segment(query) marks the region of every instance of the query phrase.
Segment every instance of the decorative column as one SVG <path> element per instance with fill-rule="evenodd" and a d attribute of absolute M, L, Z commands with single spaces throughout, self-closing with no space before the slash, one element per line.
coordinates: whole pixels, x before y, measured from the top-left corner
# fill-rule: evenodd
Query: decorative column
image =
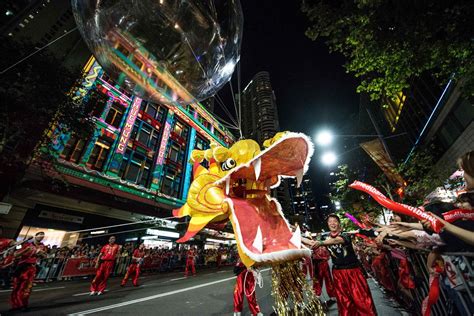
<path fill-rule="evenodd" d="M 121 132 L 117 140 L 111 149 L 115 149 L 115 151 L 112 151 L 108 158 L 110 161 L 106 173 L 110 175 L 117 175 L 119 171 L 121 164 L 123 160 L 123 156 L 126 150 L 133 128 L 135 122 L 141 107 L 142 99 L 138 97 L 135 97 L 132 104 L 127 109 L 126 119 L 123 124 L 121 128 Z"/>
<path fill-rule="evenodd" d="M 152 181 L 151 188 L 152 189 L 159 191 L 160 187 L 160 179 L 162 175 L 163 165 L 167 147 L 172 125 L 174 118 L 174 112 L 170 109 L 169 109 L 163 129 L 160 145 L 155 166 L 155 170 L 153 172 L 153 177 Z"/>
<path fill-rule="evenodd" d="M 194 149 L 196 140 L 196 129 L 190 127 L 190 134 L 189 139 L 187 145 L 187 155 L 185 169 L 185 175 L 183 183 L 183 189 L 182 200 L 186 200 L 188 193 L 189 188 L 191 181 L 193 166 L 194 165 L 190 162 L 192 150 Z"/>

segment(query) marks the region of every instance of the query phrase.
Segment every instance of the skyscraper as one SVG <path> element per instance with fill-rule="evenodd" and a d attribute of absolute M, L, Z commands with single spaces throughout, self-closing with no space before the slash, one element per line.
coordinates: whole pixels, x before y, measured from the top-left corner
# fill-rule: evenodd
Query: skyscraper
<path fill-rule="evenodd" d="M 276 99 L 274 92 L 271 85 L 269 72 L 263 71 L 257 73 L 241 93 L 242 121 L 242 133 L 245 138 L 252 139 L 262 145 L 265 140 L 273 137 L 280 129 Z M 289 184 L 287 179 L 282 179 L 281 184 L 274 193 L 279 201 L 285 214 L 291 214 L 291 208 L 289 190 Z"/>
<path fill-rule="evenodd" d="M 265 71 L 258 72 L 242 92 L 242 100 L 241 104 L 242 108 L 242 131 L 245 137 L 253 139 L 262 144 L 264 140 L 271 138 L 280 130 L 277 105 L 275 95 L 270 82 L 270 77 L 269 73 Z"/>
<path fill-rule="evenodd" d="M 311 180 L 308 174 L 305 174 L 299 188 L 295 179 L 289 179 L 289 190 L 291 201 L 291 209 L 294 215 L 299 221 L 308 224 L 312 229 L 311 224 L 313 220 L 317 220 L 322 221 L 321 215 L 318 214 L 316 207 L 316 203 L 313 192 Z"/>
<path fill-rule="evenodd" d="M 76 28 L 76 23 L 73 15 L 70 1 L 54 0 L 35 0 L 27 1 L 23 0 L 19 1 L 7 0 L 2 5 L 0 32 L 1 36 L 17 42 L 25 42 L 33 47 L 40 48 L 60 38 L 57 42 L 52 43 L 46 50 L 61 60 L 65 66 L 75 70 L 81 68 L 90 56 L 90 52 Z"/>

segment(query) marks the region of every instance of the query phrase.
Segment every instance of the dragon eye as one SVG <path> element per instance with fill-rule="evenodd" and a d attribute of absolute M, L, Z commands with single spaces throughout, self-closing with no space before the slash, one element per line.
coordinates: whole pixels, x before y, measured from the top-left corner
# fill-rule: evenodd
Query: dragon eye
<path fill-rule="evenodd" d="M 222 162 L 222 166 L 221 166 L 223 171 L 227 171 L 235 167 L 236 165 L 235 159 L 229 158 L 223 163 Z"/>

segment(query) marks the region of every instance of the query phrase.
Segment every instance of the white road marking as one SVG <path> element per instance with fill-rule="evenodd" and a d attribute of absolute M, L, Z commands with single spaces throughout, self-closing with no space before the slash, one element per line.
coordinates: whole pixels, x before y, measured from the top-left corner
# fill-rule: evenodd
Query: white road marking
<path fill-rule="evenodd" d="M 218 271 L 215 273 L 224 273 L 229 271 Z"/>
<path fill-rule="evenodd" d="M 90 291 L 88 292 L 87 292 L 75 294 L 71 295 L 74 297 L 88 295 L 90 295 Z M 104 293 L 108 292 L 110 290 L 104 290 Z"/>
<path fill-rule="evenodd" d="M 83 292 L 85 293 L 80 293 L 72 295 L 74 297 L 86 295 L 90 295 L 90 292 Z"/>
<path fill-rule="evenodd" d="M 34 289 L 34 287 L 32 291 L 36 292 L 43 291 L 59 289 L 61 289 L 65 288 L 64 286 L 62 287 L 52 287 L 44 288 Z M 0 293 L 11 292 L 12 290 L 10 289 L 8 290 L 1 290 Z"/>
<path fill-rule="evenodd" d="M 159 298 L 176 294 L 212 285 L 224 282 L 235 279 L 237 277 L 235 276 L 223 279 L 198 285 L 182 289 L 168 292 L 146 297 L 116 304 L 114 304 L 102 307 L 79 312 L 72 314 L 67 315 L 69 316 L 78 316 L 90 314 L 112 309 L 120 307 L 134 304 Z"/>
<path fill-rule="evenodd" d="M 217 284 L 231 280 L 236 279 L 236 276 L 234 276 L 215 281 L 214 281 L 194 286 L 185 288 L 184 289 L 176 290 L 142 298 L 120 303 L 97 308 L 75 313 L 71 314 L 68 314 L 68 316 L 79 316 L 96 313 L 107 310 L 113 309 L 124 306 L 131 305 L 155 299 L 172 295 L 193 290 L 196 289 L 212 285 Z M 270 268 L 260 270 L 263 272 L 270 270 Z M 178 279 L 183 279 L 182 277 Z"/>
<path fill-rule="evenodd" d="M 171 279 L 168 281 L 174 281 L 178 280 L 187 279 L 187 277 L 182 277 L 178 278 Z"/>

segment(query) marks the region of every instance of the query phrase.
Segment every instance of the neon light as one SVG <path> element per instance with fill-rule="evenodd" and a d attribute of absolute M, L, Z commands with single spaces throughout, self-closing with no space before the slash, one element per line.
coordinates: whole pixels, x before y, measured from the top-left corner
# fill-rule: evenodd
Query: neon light
<path fill-rule="evenodd" d="M 164 129 L 159 151 L 157 160 L 156 164 L 158 165 L 162 165 L 163 164 L 166 147 L 168 139 L 170 135 L 171 125 L 168 121 L 166 121 Z"/>
<path fill-rule="evenodd" d="M 428 126 L 432 118 L 440 105 L 443 98 L 448 89 L 452 82 L 452 79 L 450 79 L 437 102 L 436 106 L 435 107 L 429 117 L 421 132 L 416 141 L 413 147 L 407 157 L 404 163 L 406 164 L 414 151 L 426 129 Z"/>
<path fill-rule="evenodd" d="M 139 111 L 142 100 L 141 98 L 137 97 L 135 97 L 134 101 L 131 108 L 125 124 L 122 130 L 121 136 L 120 136 L 116 152 L 117 153 L 123 154 L 124 153 L 134 124 Z"/>
<path fill-rule="evenodd" d="M 184 182 L 183 195 L 182 199 L 186 199 L 191 181 L 192 170 L 193 166 L 191 163 L 187 163 L 186 166 Z M 193 128 L 191 128 L 189 140 L 188 145 L 187 161 L 189 162 L 191 159 L 191 155 L 192 151 L 194 148 L 193 147 L 196 141 L 196 130 Z"/>

